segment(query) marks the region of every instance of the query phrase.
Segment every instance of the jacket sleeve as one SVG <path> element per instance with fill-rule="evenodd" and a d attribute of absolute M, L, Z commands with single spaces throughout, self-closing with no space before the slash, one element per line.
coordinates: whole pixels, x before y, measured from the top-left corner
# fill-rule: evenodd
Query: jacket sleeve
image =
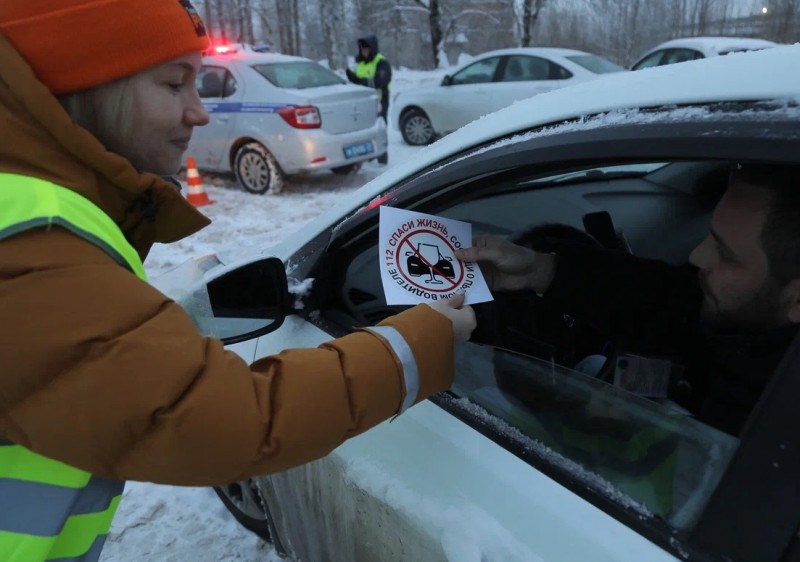
<path fill-rule="evenodd" d="M 374 88 L 384 90 L 386 89 L 391 81 L 392 73 L 390 64 L 386 59 L 382 59 L 378 62 L 374 79 Z"/>
<path fill-rule="evenodd" d="M 684 335 L 688 335 L 687 327 L 695 321 L 699 312 L 702 295 L 694 268 L 673 266 L 664 262 L 640 258 L 624 252 L 598 248 L 581 244 L 564 244 L 558 250 L 555 276 L 544 298 L 563 309 L 566 313 L 583 319 L 602 331 L 635 337 L 643 333 L 658 334 L 660 338 L 680 339 Z M 661 341 L 668 348 L 673 342 Z"/>
<path fill-rule="evenodd" d="M 346 67 L 345 72 L 348 79 L 351 83 L 364 86 L 367 86 L 367 80 L 359 77 L 355 73 L 355 72 Z"/>
<path fill-rule="evenodd" d="M 0 331 L 1 393 L 0 436 L 45 455 L 104 477 L 183 485 L 213 485 L 277 471 L 322 457 L 348 438 L 377 424 L 431 394 L 450 387 L 454 363 L 450 320 L 422 304 L 383 322 L 378 328 L 362 330 L 312 349 L 291 349 L 248 365 L 218 341 L 201 337 L 182 308 L 113 262 L 103 251 L 58 229 L 20 235 L 0 244 L 0 308 L 5 312 Z M 407 401 L 407 386 L 414 393 Z"/>

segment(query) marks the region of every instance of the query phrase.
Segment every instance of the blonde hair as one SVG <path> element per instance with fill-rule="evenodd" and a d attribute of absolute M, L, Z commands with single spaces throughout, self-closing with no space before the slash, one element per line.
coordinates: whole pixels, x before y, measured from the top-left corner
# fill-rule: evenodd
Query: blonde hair
<path fill-rule="evenodd" d="M 91 132 L 108 150 L 130 159 L 127 148 L 133 126 L 134 100 L 131 90 L 132 75 L 124 78 L 84 90 L 63 95 L 57 98 L 75 123 Z"/>

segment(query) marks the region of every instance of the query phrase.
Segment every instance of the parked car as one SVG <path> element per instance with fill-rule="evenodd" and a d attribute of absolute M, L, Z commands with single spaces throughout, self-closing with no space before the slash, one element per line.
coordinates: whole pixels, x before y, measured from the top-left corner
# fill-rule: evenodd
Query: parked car
<path fill-rule="evenodd" d="M 405 142 L 411 145 L 423 145 L 431 143 L 437 138 L 453 131 L 482 116 L 534 95 L 592 79 L 602 74 L 624 71 L 622 67 L 596 55 L 576 50 L 552 48 L 512 48 L 485 53 L 444 76 L 440 86 L 420 88 L 398 94 L 393 101 L 399 129 Z"/>
<path fill-rule="evenodd" d="M 200 169 L 218 172 L 233 172 L 244 189 L 254 193 L 280 192 L 286 175 L 317 170 L 330 170 L 336 173 L 349 173 L 358 169 L 361 163 L 385 153 L 388 147 L 385 123 L 378 116 L 380 107 L 374 90 L 351 84 L 328 69 L 308 59 L 278 54 L 236 50 L 219 46 L 217 52 L 205 56 L 196 83 L 201 98 L 210 115 L 209 125 L 195 129 L 187 154 L 193 156 Z"/>
<path fill-rule="evenodd" d="M 454 386 L 339 447 L 323 459 L 279 473 L 220 487 L 217 491 L 233 516 L 295 560 L 366 562 L 497 560 L 565 562 L 756 561 L 800 561 L 800 425 L 797 421 L 799 342 L 790 347 L 740 435 L 728 435 L 658 401 L 645 399 L 609 382 L 577 372 L 577 360 L 592 351 L 575 344 L 568 317 L 548 315 L 533 298 L 521 301 L 495 324 L 496 302 L 475 305 L 479 326 L 470 342 L 457 346 Z M 622 74 L 537 96 L 463 128 L 406 163 L 385 172 L 285 241 L 254 256 L 212 257 L 197 262 L 200 284 L 192 287 L 187 278 L 172 285 L 186 292 L 176 296 L 206 333 L 225 336 L 229 348 L 248 361 L 291 347 L 313 346 L 406 308 L 386 305 L 379 272 L 378 239 L 380 206 L 385 205 L 471 222 L 474 233 L 514 238 L 534 227 L 566 226 L 590 232 L 637 255 L 681 264 L 708 231 L 710 211 L 724 190 L 731 162 L 800 163 L 800 74 L 778 71 L 797 65 L 800 45 L 649 71 L 646 81 L 637 73 Z M 292 284 L 312 288 L 294 295 L 302 302 L 290 308 L 285 276 L 275 259 L 285 262 Z M 525 319 L 536 325 L 535 337 L 519 328 Z M 612 333 L 597 337 L 614 342 Z"/>
<path fill-rule="evenodd" d="M 735 37 L 689 37 L 675 39 L 662 43 L 647 52 L 635 63 L 631 66 L 631 70 L 638 70 L 658 66 L 741 52 L 771 48 L 778 45 L 774 42 L 762 39 Z"/>

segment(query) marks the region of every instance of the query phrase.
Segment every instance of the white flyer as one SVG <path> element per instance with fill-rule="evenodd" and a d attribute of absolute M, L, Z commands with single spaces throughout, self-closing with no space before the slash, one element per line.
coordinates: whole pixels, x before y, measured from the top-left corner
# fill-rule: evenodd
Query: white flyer
<path fill-rule="evenodd" d="M 454 251 L 463 247 L 470 247 L 472 242 L 472 229 L 470 223 L 385 206 L 381 206 L 379 228 L 379 259 L 386 303 L 390 305 L 425 303 L 451 297 L 460 292 L 465 292 L 465 304 L 470 304 L 491 301 L 493 297 L 477 264 L 458 261 Z"/>

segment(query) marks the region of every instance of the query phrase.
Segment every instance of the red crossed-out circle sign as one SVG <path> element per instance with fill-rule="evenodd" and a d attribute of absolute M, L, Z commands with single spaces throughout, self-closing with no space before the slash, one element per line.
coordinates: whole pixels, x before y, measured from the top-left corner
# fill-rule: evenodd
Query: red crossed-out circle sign
<path fill-rule="evenodd" d="M 412 231 L 402 238 L 397 247 L 396 267 L 401 276 L 409 283 L 414 286 L 432 293 L 448 293 L 456 289 L 464 279 L 464 269 L 461 263 L 454 254 L 456 248 L 448 239 L 439 233 L 432 230 L 425 229 Z M 417 263 L 421 263 L 428 272 L 412 275 L 409 271 L 408 258 L 415 258 Z M 454 275 L 450 278 L 437 264 L 443 259 L 452 265 Z M 426 279 L 412 279 L 412 277 L 425 277 Z M 438 249 L 434 258 L 434 248 Z"/>

